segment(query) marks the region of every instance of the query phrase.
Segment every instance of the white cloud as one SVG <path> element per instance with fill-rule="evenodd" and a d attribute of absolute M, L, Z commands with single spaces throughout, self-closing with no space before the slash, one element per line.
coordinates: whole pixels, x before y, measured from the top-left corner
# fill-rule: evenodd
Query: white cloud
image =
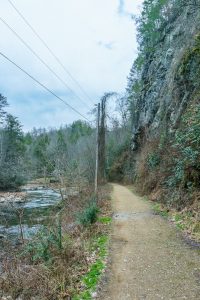
<path fill-rule="evenodd" d="M 120 92 L 125 89 L 127 76 L 136 52 L 136 32 L 134 23 L 130 17 L 122 17 L 118 12 L 119 0 L 62 0 L 56 1 L 42 0 L 12 0 L 37 31 L 81 84 L 96 103 L 103 93 L 107 91 L 115 91 Z M 62 123 L 70 122 L 80 117 L 74 113 L 66 110 L 64 106 L 55 99 L 55 103 L 49 111 L 49 102 L 44 100 L 44 91 L 14 67 L 0 57 L 0 84 L 1 92 L 7 96 L 11 106 L 26 128 L 34 126 L 51 126 L 53 120 L 53 126 L 58 126 Z M 34 76 L 61 95 L 64 95 L 65 99 L 71 101 L 66 96 L 63 85 L 38 61 L 0 21 L 1 51 L 10 57 Z M 67 83 L 73 90 L 87 101 L 87 100 L 70 78 L 64 72 L 20 18 L 7 1 L 1 1 L 1 8 L 0 17 L 4 18 L 33 48 Z M 135 14 L 141 1 L 124 0 L 124 11 L 130 14 Z M 88 111 L 77 100 L 75 105 L 82 113 Z M 33 93 L 38 98 L 32 103 Z M 42 98 L 43 102 L 42 109 L 38 104 Z M 28 103 L 24 111 L 24 100 Z M 49 94 L 45 97 L 49 100 Z M 91 107 L 89 100 L 87 104 Z M 32 117 L 28 118 L 29 113 Z M 20 94 L 23 101 L 20 100 Z"/>
<path fill-rule="evenodd" d="M 128 17 L 132 17 L 132 16 L 137 14 L 140 13 L 141 9 L 141 7 L 143 0 L 131 1 L 133 0 L 119 0 L 118 8 L 118 12 L 121 16 Z"/>

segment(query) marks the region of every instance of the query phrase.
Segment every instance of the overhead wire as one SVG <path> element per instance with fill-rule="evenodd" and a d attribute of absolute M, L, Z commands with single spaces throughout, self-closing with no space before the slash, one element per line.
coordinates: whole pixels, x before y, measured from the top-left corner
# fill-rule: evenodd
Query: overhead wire
<path fill-rule="evenodd" d="M 30 23 L 13 3 L 11 0 L 8 0 L 8 1 L 10 4 L 31 30 L 35 35 L 41 42 L 46 49 L 47 49 L 57 62 L 68 75 L 77 85 L 84 95 L 89 99 L 92 104 L 96 104 L 95 103 L 88 94 L 78 81 L 71 73 L 62 62 L 58 57 L 51 49 L 46 42 L 37 32 Z"/>
<path fill-rule="evenodd" d="M 30 78 L 47 91 L 62 102 L 71 109 L 79 115 L 89 122 L 91 121 L 81 113 L 67 102 L 56 94 L 52 90 L 47 87 L 37 79 L 33 76 L 30 74 L 16 63 L 7 56 L 1 52 L 0 51 L 0 55 L 3 57 L 12 64 L 24 73 Z"/>
<path fill-rule="evenodd" d="M 78 96 L 67 84 L 50 66 L 35 52 L 32 48 L 10 25 L 1 17 L 0 16 L 0 21 L 18 38 L 29 50 L 48 70 L 61 82 L 62 82 L 67 89 L 72 93 L 82 102 L 90 109 L 87 103 Z"/>

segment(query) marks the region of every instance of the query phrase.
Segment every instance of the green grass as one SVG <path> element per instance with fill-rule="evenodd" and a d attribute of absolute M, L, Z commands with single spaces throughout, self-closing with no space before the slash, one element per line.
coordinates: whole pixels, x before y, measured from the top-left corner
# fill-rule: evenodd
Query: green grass
<path fill-rule="evenodd" d="M 96 287 L 100 274 L 101 276 L 102 270 L 103 270 L 105 266 L 101 259 L 98 259 L 91 267 L 89 272 L 87 274 L 83 279 L 83 281 L 86 287 L 86 289 L 92 290 Z"/>
<path fill-rule="evenodd" d="M 157 203 L 153 205 L 153 209 L 155 213 L 160 215 L 165 218 L 169 217 L 168 216 L 168 212 L 167 209 L 164 208 L 160 205 L 162 204 Z"/>
<path fill-rule="evenodd" d="M 176 223 L 176 227 L 181 230 L 184 230 L 185 229 L 185 225 L 180 223 Z"/>
<path fill-rule="evenodd" d="M 103 217 L 99 217 L 98 220 L 100 223 L 105 224 L 110 224 L 112 220 L 112 218 L 107 216 Z"/>
<path fill-rule="evenodd" d="M 93 243 L 92 244 L 92 250 L 98 251 L 98 257 L 96 261 L 92 264 L 88 273 L 87 274 L 83 276 L 82 280 L 85 289 L 78 295 L 76 295 L 71 299 L 76 300 L 88 300 L 92 299 L 92 294 L 95 290 L 96 288 L 103 271 L 105 269 L 105 265 L 104 260 L 107 255 L 107 250 L 108 236 L 104 235 L 102 235 L 99 237 L 94 239 Z"/>
<path fill-rule="evenodd" d="M 182 215 L 178 214 L 177 214 L 173 217 L 174 223 L 175 221 L 176 226 L 178 229 L 183 230 L 187 227 L 186 226 L 184 223 L 184 217 Z"/>

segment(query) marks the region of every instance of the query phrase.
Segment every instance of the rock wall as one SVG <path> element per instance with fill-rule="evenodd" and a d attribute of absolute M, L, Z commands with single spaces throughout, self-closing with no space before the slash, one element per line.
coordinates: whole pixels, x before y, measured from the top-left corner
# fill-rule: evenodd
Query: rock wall
<path fill-rule="evenodd" d="M 192 2 L 188 1 L 181 13 L 177 16 L 172 16 L 171 21 L 163 28 L 159 42 L 156 46 L 155 51 L 147 56 L 142 70 L 141 79 L 143 83 L 143 87 L 139 97 L 133 101 L 133 141 L 132 146 L 133 150 L 137 149 L 139 137 L 144 130 L 148 139 L 160 134 L 163 129 L 172 132 L 178 127 L 180 118 L 188 103 L 192 101 L 197 96 L 200 89 L 200 0 Z"/>

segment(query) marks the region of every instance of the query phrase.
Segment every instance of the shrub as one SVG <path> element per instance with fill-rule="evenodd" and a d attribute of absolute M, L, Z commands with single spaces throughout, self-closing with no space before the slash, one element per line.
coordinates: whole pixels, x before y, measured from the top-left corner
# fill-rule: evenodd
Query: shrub
<path fill-rule="evenodd" d="M 42 261 L 46 262 L 50 261 L 53 257 L 52 253 L 56 250 L 62 251 L 62 234 L 61 225 L 59 221 L 55 228 L 51 229 L 46 227 L 44 227 L 37 233 L 36 237 L 27 244 L 26 244 L 23 252 L 22 255 L 26 255 L 29 254 L 33 262 L 38 261 Z"/>
<path fill-rule="evenodd" d="M 77 219 L 78 223 L 84 226 L 88 226 L 96 222 L 97 221 L 97 217 L 99 210 L 98 208 L 95 200 L 92 200 L 86 208 L 77 215 Z"/>
<path fill-rule="evenodd" d="M 168 186 L 174 187 L 175 186 L 181 186 L 186 188 L 197 187 L 199 186 L 200 172 L 200 104 L 191 105 L 187 111 L 182 118 L 180 126 L 175 135 L 175 137 L 172 143 L 172 149 L 176 155 L 173 158 L 173 166 L 172 171 L 173 175 L 168 178 L 166 182 L 167 182 Z"/>
<path fill-rule="evenodd" d="M 19 173 L 17 175 L 17 171 L 12 169 L 12 168 L 7 165 L 8 166 L 2 166 L 0 172 L 0 190 L 17 190 L 21 185 L 25 184 L 26 180 L 25 180 L 24 176 Z"/>
<path fill-rule="evenodd" d="M 159 165 L 160 161 L 160 157 L 159 153 L 155 152 L 151 153 L 147 156 L 147 163 L 148 167 L 150 170 L 155 168 Z"/>

